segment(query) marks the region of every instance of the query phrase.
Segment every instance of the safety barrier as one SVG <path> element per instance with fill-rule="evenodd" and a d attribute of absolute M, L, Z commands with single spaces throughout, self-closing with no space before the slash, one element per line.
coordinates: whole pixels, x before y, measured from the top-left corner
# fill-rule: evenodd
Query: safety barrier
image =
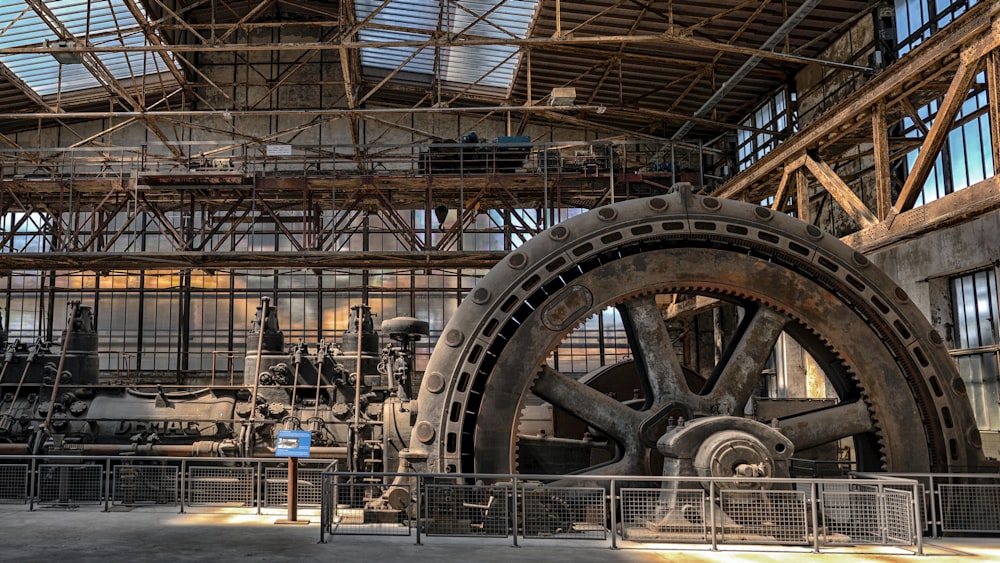
<path fill-rule="evenodd" d="M 286 508 L 288 499 L 288 469 L 286 459 L 234 458 L 188 458 L 145 456 L 0 456 L 0 504 L 25 504 L 32 510 L 39 508 L 73 508 L 93 506 L 109 510 L 113 507 L 140 507 L 170 509 L 182 512 L 206 509 L 261 513 L 262 509 Z M 298 470 L 297 503 L 299 507 L 316 510 L 320 507 L 323 471 L 336 467 L 336 461 L 302 459 Z"/>
<path fill-rule="evenodd" d="M 426 536 L 507 537 L 515 545 L 524 540 L 611 539 L 611 547 L 618 547 L 620 541 L 670 543 L 745 544 L 810 545 L 816 553 L 825 547 L 868 545 L 913 547 L 921 554 L 923 533 L 920 525 L 920 483 L 906 478 L 778 479 L 743 480 L 728 478 L 554 476 L 324 472 L 321 542 L 330 534 L 415 535 L 418 545 Z"/>
<path fill-rule="evenodd" d="M 852 473 L 857 477 L 867 479 L 908 479 L 919 483 L 920 491 L 918 495 L 920 510 L 920 521 L 924 530 L 934 537 L 952 533 L 975 534 L 1000 534 L 1000 474 L 968 473 L 937 474 L 933 473 Z"/>
<path fill-rule="evenodd" d="M 301 459 L 297 485 L 298 505 L 307 510 L 320 510 L 321 534 L 378 534 L 434 536 L 505 537 L 513 542 L 558 539 L 646 542 L 725 544 L 772 544 L 810 546 L 815 550 L 843 545 L 914 546 L 920 551 L 924 535 L 967 534 L 1000 535 L 1000 474 L 854 473 L 840 479 L 737 480 L 689 478 L 474 475 L 355 474 L 331 471 L 337 466 L 327 461 Z M 0 504 L 23 504 L 30 508 L 92 508 L 135 507 L 181 511 L 219 510 L 261 514 L 263 510 L 287 507 L 287 461 L 282 459 L 185 458 L 130 456 L 59 456 L 0 457 Z"/>
<path fill-rule="evenodd" d="M 28 498 L 29 490 L 28 485 L 29 465 L 24 463 L 11 463 L 9 464 L 0 464 L 0 503 L 26 503 Z"/>

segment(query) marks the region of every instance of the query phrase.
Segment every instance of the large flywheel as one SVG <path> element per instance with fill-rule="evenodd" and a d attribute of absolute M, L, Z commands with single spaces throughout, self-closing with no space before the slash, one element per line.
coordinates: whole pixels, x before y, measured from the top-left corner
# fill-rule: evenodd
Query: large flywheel
<path fill-rule="evenodd" d="M 448 323 L 426 369 L 419 396 L 418 418 L 406 456 L 417 469 L 442 472 L 508 473 L 518 471 L 519 416 L 532 395 L 580 419 L 610 447 L 611 455 L 579 470 L 599 474 L 688 474 L 693 473 L 770 475 L 796 452 L 835 442 L 850 442 L 859 467 L 864 470 L 941 471 L 983 464 L 979 435 L 963 383 L 940 338 L 904 293 L 864 257 L 820 229 L 760 206 L 680 192 L 605 206 L 552 227 L 517 249 L 485 276 Z M 642 389 L 637 401 L 618 399 L 550 366 L 550 355 L 582 321 L 613 307 L 621 317 L 633 359 L 628 368 Z M 742 415 L 776 342 L 782 335 L 795 341 L 815 360 L 835 397 L 833 403 L 772 421 L 756 421 Z M 675 349 L 655 297 L 664 294 L 713 299 L 736 307 L 741 320 L 710 376 L 693 379 Z"/>

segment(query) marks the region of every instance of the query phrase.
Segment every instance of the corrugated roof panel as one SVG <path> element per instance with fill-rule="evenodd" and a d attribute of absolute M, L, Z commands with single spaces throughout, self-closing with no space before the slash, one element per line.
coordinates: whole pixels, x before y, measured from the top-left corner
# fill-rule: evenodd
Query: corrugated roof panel
<path fill-rule="evenodd" d="M 0 47 L 11 47 L 42 44 L 44 38 L 52 36 L 50 30 L 28 5 L 22 0 L 0 0 L 0 22 L 5 22 L 2 27 L 4 31 L 0 36 Z"/>
<path fill-rule="evenodd" d="M 83 66 L 78 64 L 68 65 L 60 65 L 48 54 L 19 54 L 3 56 L 3 62 L 7 67 L 40 95 L 54 94 L 58 91 L 66 92 L 74 90 L 91 88 L 99 86 L 97 79 L 86 70 Z"/>
<path fill-rule="evenodd" d="M 98 34 L 111 32 L 117 33 L 119 29 L 125 30 L 139 27 L 128 8 L 119 0 L 89 1 L 85 0 L 56 0 L 45 2 L 49 9 L 54 13 L 65 28 L 73 35 L 78 37 L 91 36 Z"/>
<path fill-rule="evenodd" d="M 419 48 L 413 47 L 381 47 L 369 49 L 361 49 L 362 65 L 385 69 L 394 69 L 414 53 Z M 413 33 L 393 32 L 378 30 L 372 30 L 364 34 L 363 40 L 377 42 L 406 41 L 428 41 L 430 36 Z M 425 48 L 405 66 L 406 71 L 424 74 L 433 74 L 434 64 L 434 50 L 430 48 Z"/>
<path fill-rule="evenodd" d="M 456 2 L 442 2 L 430 0 L 394 0 L 372 18 L 371 24 L 408 28 L 410 32 L 365 28 L 358 35 L 362 41 L 383 42 L 425 39 L 439 30 L 452 35 L 463 34 L 494 38 L 521 38 L 525 37 L 537 4 L 536 0 L 460 0 Z M 448 48 L 441 49 L 440 77 L 443 81 L 506 88 L 510 85 L 518 61 L 517 46 L 492 45 Z M 383 69 L 395 69 L 414 53 L 414 48 L 377 47 L 361 49 L 361 65 Z M 434 70 L 434 50 L 426 49 L 403 66 L 404 71 L 431 75 Z M 357 0 L 355 4 L 357 21 L 362 21 L 383 3 L 379 0 Z"/>
<path fill-rule="evenodd" d="M 86 38 L 91 45 L 146 45 L 146 39 L 135 19 L 121 0 L 90 1 L 86 0 L 54 0 L 45 3 L 70 35 L 80 39 Z M 59 92 L 65 93 L 99 87 L 102 83 L 81 64 L 60 64 L 49 54 L 18 54 L 14 55 L 0 55 L 0 62 L 19 77 L 40 95 L 47 95 Z M 0 36 L 0 47 L 36 47 L 58 38 L 45 22 L 22 0 L 0 0 L 0 22 L 7 22 L 0 27 L 5 30 Z M 127 79 L 145 74 L 155 74 L 166 70 L 162 61 L 154 53 L 124 52 L 95 54 L 116 79 Z"/>

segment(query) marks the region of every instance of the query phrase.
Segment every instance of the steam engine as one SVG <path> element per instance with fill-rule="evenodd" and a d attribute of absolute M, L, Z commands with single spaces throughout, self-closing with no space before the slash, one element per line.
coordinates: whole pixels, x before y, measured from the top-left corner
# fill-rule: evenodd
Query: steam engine
<path fill-rule="evenodd" d="M 5 351 L 0 376 L 0 454 L 174 455 L 178 456 L 273 457 L 277 432 L 284 429 L 307 430 L 312 433 L 311 457 L 345 460 L 348 469 L 363 471 L 392 470 L 397 462 L 397 452 L 407 444 L 415 405 L 413 373 L 414 342 L 428 334 L 427 322 L 407 317 L 390 319 L 382 323 L 382 331 L 391 341 L 382 348 L 367 305 L 353 306 L 349 326 L 338 342 L 298 343 L 287 347 L 273 306 L 264 298 L 249 333 L 244 373 L 240 383 L 199 387 L 116 385 L 99 382 L 98 340 L 91 308 L 73 302 L 61 345 L 40 341 L 29 344 L 17 340 L 10 342 L 0 333 L 0 343 Z"/>

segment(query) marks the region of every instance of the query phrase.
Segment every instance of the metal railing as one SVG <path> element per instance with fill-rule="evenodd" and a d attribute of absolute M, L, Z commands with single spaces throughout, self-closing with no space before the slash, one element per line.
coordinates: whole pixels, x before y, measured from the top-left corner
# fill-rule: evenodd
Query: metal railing
<path fill-rule="evenodd" d="M 676 477 L 525 476 L 514 475 L 432 474 L 325 472 L 323 478 L 320 542 L 328 535 L 415 535 L 418 545 L 427 536 L 508 537 L 516 547 L 521 540 L 582 539 L 610 540 L 613 549 L 621 542 L 705 543 L 716 549 L 721 544 L 767 544 L 811 546 L 815 553 L 826 547 L 857 545 L 912 547 L 922 554 L 922 528 L 918 526 L 920 483 L 905 478 L 793 479 L 735 479 Z"/>
<path fill-rule="evenodd" d="M 777 479 L 742 481 L 737 479 L 632 477 L 355 473 L 336 472 L 333 460 L 302 460 L 297 482 L 298 506 L 320 512 L 321 541 L 333 534 L 416 535 L 418 544 L 427 536 L 502 537 L 514 542 L 554 539 L 609 540 L 613 548 L 624 542 L 731 544 L 776 544 L 809 547 L 813 550 L 848 545 L 912 547 L 921 554 L 924 534 L 936 537 L 946 534 L 1000 534 L 1000 474 L 853 473 L 846 479 Z M 0 456 L 0 504 L 23 504 L 30 508 L 85 508 L 108 511 L 121 506 L 196 512 L 204 510 L 262 514 L 264 510 L 287 508 L 287 470 L 285 459 L 124 456 Z"/>
<path fill-rule="evenodd" d="M 261 143 L 237 145 L 215 141 L 188 141 L 171 144 L 180 146 L 185 154 L 179 157 L 154 146 L 0 149 L 0 179 L 37 180 L 71 178 L 124 180 L 146 176 L 240 175 L 248 178 L 272 175 L 314 177 L 350 177 L 392 175 L 519 173 L 537 175 L 584 175 L 600 172 L 661 174 L 671 184 L 681 181 L 700 184 L 725 180 L 734 171 L 708 169 L 705 162 L 720 161 L 724 151 L 699 144 L 618 139 L 582 141 L 469 142 L 387 143 L 328 145 L 295 144 L 283 146 L 282 154 L 276 154 L 272 145 Z"/>
<path fill-rule="evenodd" d="M 288 507 L 288 471 L 286 459 L 131 456 L 100 456 L 44 455 L 40 456 L 0 456 L 0 504 L 26 504 L 31 511 L 40 508 L 76 508 L 91 505 L 107 511 L 118 506 L 147 507 L 167 507 L 180 512 L 196 511 L 208 506 L 214 511 L 223 510 L 250 511 L 259 514 L 265 509 Z M 303 460 L 298 474 L 297 503 L 299 507 L 316 510 L 320 507 L 323 470 L 338 467 L 335 460 Z"/>
<path fill-rule="evenodd" d="M 935 538 L 947 533 L 1000 534 L 1000 473 L 951 473 L 947 474 L 931 473 L 852 473 L 857 477 L 867 479 L 908 479 L 919 483 L 920 489 L 918 496 L 920 512 L 920 521 L 925 531 Z"/>

